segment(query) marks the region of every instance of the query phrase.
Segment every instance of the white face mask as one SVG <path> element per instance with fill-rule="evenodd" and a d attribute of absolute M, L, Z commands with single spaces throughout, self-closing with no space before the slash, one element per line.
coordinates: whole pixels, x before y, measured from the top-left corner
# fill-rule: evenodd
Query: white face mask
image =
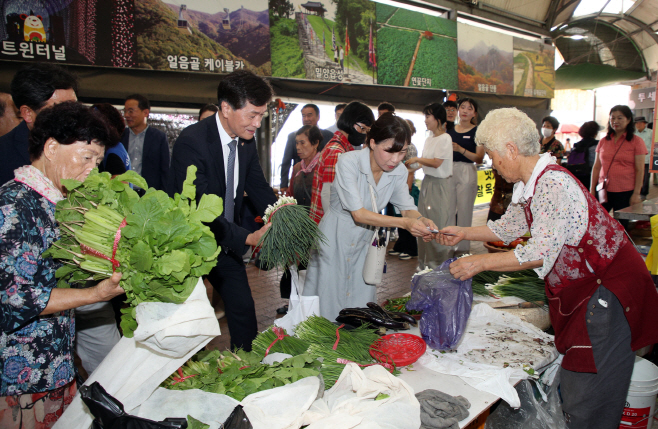
<path fill-rule="evenodd" d="M 552 129 L 546 128 L 542 128 L 541 131 L 542 131 L 542 135 L 546 138 L 550 137 L 552 135 L 553 131 Z"/>

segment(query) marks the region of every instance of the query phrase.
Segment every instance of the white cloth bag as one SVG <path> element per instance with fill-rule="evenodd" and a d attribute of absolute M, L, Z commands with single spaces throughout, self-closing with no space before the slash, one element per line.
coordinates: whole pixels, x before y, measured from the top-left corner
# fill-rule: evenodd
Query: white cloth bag
<path fill-rule="evenodd" d="M 368 244 L 367 252 L 362 273 L 363 277 L 365 283 L 371 285 L 379 285 L 382 281 L 383 273 L 385 265 L 385 259 L 390 236 L 390 231 L 386 228 L 386 239 L 383 246 L 378 246 L 378 233 L 380 228 L 376 226 L 373 237 Z M 376 201 L 372 185 L 369 185 L 371 196 L 372 207 L 374 212 L 377 210 Z"/>
<path fill-rule="evenodd" d="M 274 321 L 274 325 L 284 328 L 289 335 L 293 335 L 295 327 L 301 322 L 305 320 L 313 314 L 320 315 L 319 296 L 302 296 L 306 270 L 299 272 L 296 265 L 291 265 L 289 269 L 291 278 L 291 291 L 288 310 L 287 314 L 283 317 Z"/>
<path fill-rule="evenodd" d="M 123 337 L 88 379 L 85 385 L 98 381 L 106 391 L 124 405 L 124 410 L 129 413 L 150 397 L 160 384 L 214 337 L 220 334 L 219 323 L 209 302 L 204 282 L 200 279 L 189 298 L 182 304 L 161 303 L 151 302 L 139 304 L 137 308 L 137 317 L 138 326 L 133 338 Z M 53 429 L 90 428 L 93 418 L 78 393 L 71 404 L 56 423 Z"/>
<path fill-rule="evenodd" d="M 302 425 L 309 425 L 307 429 L 416 429 L 420 427 L 420 405 L 413 390 L 407 383 L 391 374 L 379 364 L 362 369 L 358 367 L 356 363 L 348 363 L 334 386 L 325 392 L 323 398 L 316 400 L 310 408 L 303 416 Z M 374 400 L 381 392 L 389 397 L 379 400 Z"/>

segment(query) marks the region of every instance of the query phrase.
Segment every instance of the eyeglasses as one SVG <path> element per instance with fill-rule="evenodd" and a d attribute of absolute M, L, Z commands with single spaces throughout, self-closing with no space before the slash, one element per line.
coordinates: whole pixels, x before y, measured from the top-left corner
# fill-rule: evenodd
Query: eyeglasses
<path fill-rule="evenodd" d="M 457 111 L 457 109 L 455 108 L 449 108 L 445 109 L 447 111 L 445 112 L 456 113 Z"/>
<path fill-rule="evenodd" d="M 371 129 L 371 128 L 366 126 L 359 123 L 356 123 L 355 125 L 360 128 L 362 134 L 364 134 L 368 133 Z"/>

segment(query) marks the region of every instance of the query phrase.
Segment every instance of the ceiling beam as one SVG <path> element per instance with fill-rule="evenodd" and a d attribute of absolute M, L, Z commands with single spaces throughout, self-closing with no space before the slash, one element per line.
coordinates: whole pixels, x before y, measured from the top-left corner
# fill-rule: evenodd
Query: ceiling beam
<path fill-rule="evenodd" d="M 645 31 L 658 45 L 658 34 L 650 27 L 658 22 L 648 25 L 636 18 L 629 16 L 625 15 L 619 19 L 629 22 L 634 25 L 637 26 L 640 31 Z M 570 22 L 570 26 L 575 25 L 583 21 L 587 21 L 592 19 L 603 18 L 619 18 L 619 14 L 603 13 L 598 13 L 592 14 L 579 17 L 577 19 Z M 615 27 L 621 32 L 626 35 L 630 34 L 619 27 Z M 612 25 L 610 22 L 601 20 L 606 24 Z"/>
<path fill-rule="evenodd" d="M 493 23 L 498 23 L 512 31 L 517 30 L 523 30 L 541 36 L 550 37 L 550 27 L 540 24 L 536 21 L 530 18 L 526 18 L 522 19 L 517 16 L 507 15 L 502 15 L 501 12 L 495 12 L 487 10 L 480 5 L 473 5 L 457 0 L 426 0 L 422 3 L 411 2 L 418 6 L 429 3 L 445 8 L 454 10 L 458 13 L 474 16 Z"/>
<path fill-rule="evenodd" d="M 574 4 L 576 3 L 580 3 L 581 0 L 570 0 L 566 3 L 555 13 L 554 20 L 563 12 Z M 567 19 L 562 22 L 566 23 L 570 21 L 577 6 L 572 11 L 570 15 Z M 556 25 L 554 21 L 552 24 L 551 22 L 551 28 Z"/>
<path fill-rule="evenodd" d="M 625 12 L 625 15 L 631 15 L 635 10 L 637 8 L 645 1 L 643 0 L 636 0 L 634 4 Z"/>
<path fill-rule="evenodd" d="M 547 13 L 546 20 L 546 24 L 549 29 L 549 30 L 554 26 L 554 22 L 558 14 L 557 10 L 560 2 L 562 1 L 560 0 L 551 0 Z M 580 1 L 578 0 L 571 0 L 574 1 Z"/>

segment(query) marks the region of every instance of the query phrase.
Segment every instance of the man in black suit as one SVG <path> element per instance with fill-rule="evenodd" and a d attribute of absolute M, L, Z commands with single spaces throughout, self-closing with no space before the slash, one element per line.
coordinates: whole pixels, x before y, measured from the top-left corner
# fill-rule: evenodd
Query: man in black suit
<path fill-rule="evenodd" d="M 222 249 L 217 265 L 208 276 L 208 280 L 223 298 L 231 339 L 231 347 L 250 351 L 252 342 L 258 332 L 254 302 L 252 297 L 242 256 L 245 251 L 245 245 L 256 245 L 269 225 L 253 233 L 241 227 L 240 213 L 245 191 L 261 216 L 267 207 L 276 202 L 276 198 L 260 167 L 254 135 L 261 122 L 274 91 L 264 79 L 244 70 L 239 70 L 225 77 L 218 86 L 218 98 L 219 112 L 183 130 L 174 145 L 169 188 L 171 193 L 181 192 L 188 165 L 197 166 L 196 188 L 197 198 L 204 194 L 216 194 L 224 199 L 224 213 L 209 225 Z"/>
<path fill-rule="evenodd" d="M 293 166 L 301 160 L 297 154 L 296 145 L 296 131 L 289 133 L 284 153 L 281 168 L 281 176 L 280 189 L 283 193 L 287 190 L 289 182 L 289 172 L 291 165 Z M 307 104 L 301 109 L 303 126 L 309 125 L 316 126 L 320 118 L 320 111 L 318 106 L 314 104 Z M 334 135 L 331 131 L 320 129 L 323 138 L 318 147 L 318 154 Z"/>
<path fill-rule="evenodd" d="M 31 163 L 28 151 L 29 139 L 29 133 L 39 112 L 44 109 L 65 101 L 76 101 L 77 79 L 61 67 L 52 64 L 44 63 L 34 63 L 24 67 L 15 74 L 10 85 L 10 91 L 14 104 L 18 108 L 22 121 L 8 133 L 0 137 L 0 159 L 2 163 L 0 170 L 0 185 L 14 179 L 14 170 L 18 168 Z"/>
<path fill-rule="evenodd" d="M 150 110 L 150 104 L 147 98 L 139 94 L 133 94 L 125 98 L 124 115 L 128 127 L 124 131 L 121 141 L 130 157 L 131 163 L 131 168 L 143 177 L 149 186 L 160 190 L 167 191 L 168 178 L 170 165 L 170 157 L 168 141 L 165 133 L 158 129 L 148 125 L 147 121 Z"/>

